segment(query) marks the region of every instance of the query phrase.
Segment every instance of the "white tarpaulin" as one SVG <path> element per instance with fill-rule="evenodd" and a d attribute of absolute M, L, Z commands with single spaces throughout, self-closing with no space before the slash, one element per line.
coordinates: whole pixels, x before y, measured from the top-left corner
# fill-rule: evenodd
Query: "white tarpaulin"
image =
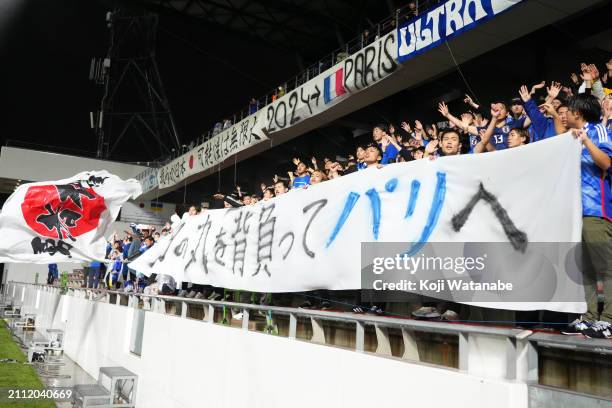
<path fill-rule="evenodd" d="M 73 177 L 61 180 L 25 184 L 18 187 L 5 203 L 0 214 L 0 262 L 52 263 L 103 260 L 105 256 L 106 240 L 109 225 L 115 220 L 123 203 L 141 194 L 141 186 L 137 180 L 123 180 L 105 171 L 91 171 L 77 174 Z"/>
<path fill-rule="evenodd" d="M 580 144 L 567 134 L 527 146 L 485 154 L 460 156 L 393 164 L 380 169 L 372 168 L 301 190 L 295 190 L 267 202 L 261 201 L 254 206 L 206 211 L 197 216 L 186 216 L 173 226 L 173 235 L 164 239 L 130 265 L 139 272 L 173 275 L 176 280 L 258 292 L 293 292 L 320 289 L 359 289 L 362 283 L 361 242 L 404 242 L 407 253 L 414 254 L 428 242 L 513 242 L 518 255 L 538 243 L 552 242 L 577 243 L 581 239 Z M 547 303 L 543 309 L 583 312 L 584 304 L 581 282 L 560 273 L 553 285 L 562 286 L 575 302 L 567 304 Z M 542 305 L 518 305 L 506 307 L 526 310 Z M 463 223 L 457 227 L 457 215 L 463 213 Z"/>

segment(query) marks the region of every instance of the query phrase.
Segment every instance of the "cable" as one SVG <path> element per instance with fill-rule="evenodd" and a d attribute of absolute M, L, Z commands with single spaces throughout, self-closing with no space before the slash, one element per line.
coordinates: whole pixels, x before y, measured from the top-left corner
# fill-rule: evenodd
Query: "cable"
<path fill-rule="evenodd" d="M 238 185 L 237 184 L 237 156 L 235 153 L 234 158 L 234 186 Z"/>
<path fill-rule="evenodd" d="M 453 52 L 448 43 L 448 41 L 445 41 L 445 44 L 449 52 L 454 64 L 462 79 L 465 85 L 468 90 L 473 96 L 475 100 L 478 105 L 482 105 L 481 104 L 476 94 L 470 85 L 463 73 L 461 69 L 459 64 L 458 64 Z"/>

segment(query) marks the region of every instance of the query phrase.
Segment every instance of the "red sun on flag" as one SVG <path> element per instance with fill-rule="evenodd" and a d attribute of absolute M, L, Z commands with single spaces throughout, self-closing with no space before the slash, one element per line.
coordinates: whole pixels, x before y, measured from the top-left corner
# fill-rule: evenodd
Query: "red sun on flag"
<path fill-rule="evenodd" d="M 102 214 L 106 209 L 104 198 L 99 195 L 90 187 L 83 187 L 79 182 L 63 185 L 46 185 L 29 187 L 24 197 L 21 208 L 24 219 L 28 226 L 41 236 L 58 239 L 74 238 L 89 232 L 97 228 Z"/>

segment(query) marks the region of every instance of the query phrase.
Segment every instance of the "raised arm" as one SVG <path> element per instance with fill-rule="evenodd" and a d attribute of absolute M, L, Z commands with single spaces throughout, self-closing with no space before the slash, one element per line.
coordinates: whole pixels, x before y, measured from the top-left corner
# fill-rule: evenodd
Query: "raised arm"
<path fill-rule="evenodd" d="M 419 120 L 415 120 L 415 138 L 417 138 L 417 140 L 425 140 L 427 137 L 425 133 L 424 128 L 422 124 Z"/>
<path fill-rule="evenodd" d="M 544 135 L 546 131 L 547 121 L 546 117 L 540 112 L 537 106 L 531 97 L 530 93 L 525 85 L 522 85 L 519 90 L 519 94 L 525 105 L 524 106 L 526 112 L 532 123 L 532 125 L 535 131 L 535 135 L 540 137 L 534 140 L 538 140 Z"/>
<path fill-rule="evenodd" d="M 314 170 L 318 170 L 318 167 L 317 160 L 314 156 L 311 158 L 311 162 L 313 165 Z"/>
<path fill-rule="evenodd" d="M 477 110 L 481 107 L 480 106 L 474 102 L 472 98 L 467 94 L 465 94 L 464 102 L 474 109 Z"/>
<path fill-rule="evenodd" d="M 557 98 L 560 92 L 562 87 L 560 83 L 558 82 L 553 82 L 555 81 L 551 82 L 551 86 L 546 88 L 547 90 L 547 96 L 545 100 L 546 105 L 547 104 L 551 104 L 553 100 Z"/>
<path fill-rule="evenodd" d="M 464 131 L 468 132 L 474 135 L 478 135 L 478 129 L 474 125 L 467 126 L 459 119 L 452 115 L 449 111 L 447 106 L 443 101 L 439 105 L 438 110 L 444 117 L 456 126 Z"/>
<path fill-rule="evenodd" d="M 592 95 L 596 97 L 601 101 L 605 96 L 605 92 L 604 92 L 602 83 L 600 79 L 600 74 L 597 68 L 594 64 L 589 64 L 589 70 L 591 73 L 592 81 L 593 79 L 592 86 Z"/>
<path fill-rule="evenodd" d="M 475 145 L 474 150 L 475 153 L 481 153 L 486 150 L 491 151 L 496 149 L 492 148 L 494 149 L 487 148 L 488 143 L 494 132 L 496 124 L 499 118 L 499 114 L 500 114 L 499 110 L 495 110 L 491 109 L 491 119 L 486 129 L 479 132 L 481 140 Z"/>
<path fill-rule="evenodd" d="M 428 143 L 424 150 L 424 157 L 429 157 L 433 158 L 436 151 L 437 151 L 438 145 L 439 144 L 438 140 L 433 140 L 429 143 Z"/>
<path fill-rule="evenodd" d="M 412 136 L 413 134 L 412 130 L 409 124 L 410 123 L 403 121 L 405 122 L 401 122 L 401 127 L 405 132 L 409 134 L 409 136 Z"/>
<path fill-rule="evenodd" d="M 545 103 L 545 104 L 540 105 L 546 112 L 546 113 L 552 117 L 555 129 L 556 134 L 558 135 L 566 132 L 567 130 L 563 124 L 557 112 L 552 104 Z"/>

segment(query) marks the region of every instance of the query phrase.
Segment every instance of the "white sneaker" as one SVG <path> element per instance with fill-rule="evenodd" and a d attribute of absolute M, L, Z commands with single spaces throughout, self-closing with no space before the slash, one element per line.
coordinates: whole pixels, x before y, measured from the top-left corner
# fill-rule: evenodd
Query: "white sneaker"
<path fill-rule="evenodd" d="M 440 316 L 441 320 L 451 321 L 455 321 L 459 320 L 459 317 L 457 313 L 451 310 L 448 310 L 445 312 Z"/>
<path fill-rule="evenodd" d="M 437 311 L 436 307 L 422 307 L 412 312 L 412 316 L 419 318 L 438 318 L 442 315 Z"/>

